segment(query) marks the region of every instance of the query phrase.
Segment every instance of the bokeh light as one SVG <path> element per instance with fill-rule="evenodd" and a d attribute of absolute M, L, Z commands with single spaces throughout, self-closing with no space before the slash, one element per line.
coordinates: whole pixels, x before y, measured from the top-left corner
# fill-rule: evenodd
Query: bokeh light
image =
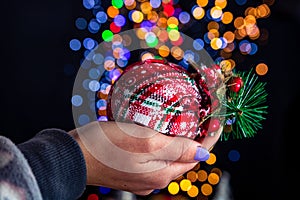
<path fill-rule="evenodd" d="M 228 156 L 229 160 L 235 162 L 239 160 L 240 159 L 240 155 L 239 151 L 235 150 L 230 150 L 228 154 Z"/>
<path fill-rule="evenodd" d="M 81 105 L 83 101 L 82 97 L 79 95 L 76 95 L 72 96 L 72 97 L 71 101 L 73 105 L 77 107 Z"/>
<path fill-rule="evenodd" d="M 183 191 L 188 191 L 192 186 L 192 184 L 190 180 L 188 179 L 184 179 L 180 181 L 180 189 Z"/>
<path fill-rule="evenodd" d="M 104 41 L 108 41 L 107 42 L 112 40 L 113 39 L 113 35 L 112 31 L 108 30 L 106 30 L 102 32 L 102 37 Z"/>
<path fill-rule="evenodd" d="M 212 186 L 210 184 L 206 183 L 204 183 L 201 187 L 201 191 L 203 195 L 208 196 L 212 194 L 213 190 Z"/>
<path fill-rule="evenodd" d="M 264 63 L 259 63 L 258 66 L 257 64 L 255 69 L 257 74 L 260 75 L 265 75 L 268 71 L 268 66 Z"/>
<path fill-rule="evenodd" d="M 78 119 L 78 123 L 82 126 L 83 126 L 90 122 L 90 119 L 88 115 L 84 114 L 80 115 Z"/>
<path fill-rule="evenodd" d="M 179 190 L 180 190 L 179 185 L 177 182 L 171 182 L 168 186 L 168 190 L 170 194 L 174 195 L 178 194 Z"/>
<path fill-rule="evenodd" d="M 208 181 L 211 185 L 215 185 L 219 183 L 220 178 L 218 174 L 214 173 L 210 173 L 208 176 Z"/>
<path fill-rule="evenodd" d="M 203 182 L 207 180 L 207 177 L 208 175 L 206 171 L 201 169 L 202 170 L 199 170 L 197 174 L 198 174 L 198 180 L 201 182 Z"/>
<path fill-rule="evenodd" d="M 187 173 L 187 179 L 188 179 L 192 182 L 196 182 L 198 178 L 198 174 L 194 171 L 192 170 L 188 172 Z"/>
<path fill-rule="evenodd" d="M 96 3 L 95 0 L 83 0 L 83 5 L 86 9 L 90 10 L 91 9 L 95 6 Z"/>
<path fill-rule="evenodd" d="M 75 23 L 76 27 L 80 30 L 84 30 L 87 26 L 87 22 L 85 18 L 80 17 L 76 19 Z"/>
<path fill-rule="evenodd" d="M 73 39 L 71 40 L 70 40 L 69 44 L 70 48 L 74 51 L 78 51 L 81 47 L 81 42 L 77 39 Z"/>
<path fill-rule="evenodd" d="M 99 200 L 99 196 L 96 194 L 92 194 L 94 193 L 88 195 L 87 200 Z"/>
<path fill-rule="evenodd" d="M 113 190 L 111 188 L 107 188 L 107 187 L 100 186 L 99 189 L 100 193 L 105 195 L 111 192 Z"/>
<path fill-rule="evenodd" d="M 96 16 L 96 20 L 100 23 L 105 23 L 106 22 L 108 18 L 107 14 L 103 11 L 98 11 L 100 12 L 97 12 Z"/>
<path fill-rule="evenodd" d="M 210 152 L 210 156 L 208 160 L 206 162 L 207 164 L 212 165 L 216 162 L 216 155 L 214 153 Z"/>
<path fill-rule="evenodd" d="M 194 185 L 193 184 L 187 192 L 188 196 L 193 197 L 191 198 L 197 197 L 198 193 L 199 195 L 199 190 L 197 186 Z"/>

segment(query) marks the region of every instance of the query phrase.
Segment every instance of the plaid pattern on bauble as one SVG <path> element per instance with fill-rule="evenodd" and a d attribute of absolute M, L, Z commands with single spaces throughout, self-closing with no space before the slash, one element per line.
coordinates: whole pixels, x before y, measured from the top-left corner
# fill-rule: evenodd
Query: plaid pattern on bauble
<path fill-rule="evenodd" d="M 149 127 L 161 133 L 168 135 L 178 135 L 194 139 L 207 133 L 207 131 L 202 123 L 203 119 L 209 114 L 211 107 L 211 102 L 209 96 L 208 91 L 205 87 L 204 83 L 193 78 L 185 69 L 178 65 L 160 60 L 154 60 L 150 59 L 143 62 L 135 63 L 125 68 L 121 76 L 115 82 L 112 86 L 108 98 L 107 112 L 108 119 L 120 122 L 132 122 Z"/>

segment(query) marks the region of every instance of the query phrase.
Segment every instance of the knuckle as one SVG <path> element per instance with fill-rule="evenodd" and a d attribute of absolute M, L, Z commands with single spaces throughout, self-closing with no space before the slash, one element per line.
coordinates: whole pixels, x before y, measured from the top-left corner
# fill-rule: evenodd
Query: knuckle
<path fill-rule="evenodd" d="M 147 139 L 143 139 L 140 143 L 140 147 L 142 151 L 142 152 L 147 153 L 148 153 L 152 152 L 153 144 L 151 144 L 151 142 Z"/>

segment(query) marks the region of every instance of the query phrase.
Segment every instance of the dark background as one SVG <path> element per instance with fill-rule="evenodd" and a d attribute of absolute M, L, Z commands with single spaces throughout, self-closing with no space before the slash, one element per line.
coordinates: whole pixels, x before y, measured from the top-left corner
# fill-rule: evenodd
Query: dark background
<path fill-rule="evenodd" d="M 84 37 L 73 25 L 77 17 L 88 15 L 88 11 L 83 8 L 82 1 L 60 0 L 46 0 L 42 1 L 32 0 L 24 1 L 17 0 L 1 2 L 1 18 L 0 25 L 1 35 L 0 100 L 0 134 L 9 137 L 17 144 L 30 138 L 42 129 L 54 127 L 69 130 L 74 128 L 71 106 L 71 97 L 73 84 L 82 54 L 70 50 L 68 42 L 74 37 Z M 257 199 L 287 199 L 285 196 L 296 195 L 296 191 L 299 171 L 297 161 L 298 144 L 299 104 L 299 44 L 300 5 L 298 1 L 277 1 L 271 7 L 271 16 L 262 24 L 269 30 L 269 37 L 268 42 L 255 58 L 266 63 L 269 67 L 269 72 L 263 77 L 267 84 L 269 112 L 267 120 L 263 122 L 264 128 L 253 138 L 245 140 L 222 142 L 217 145 L 214 150 L 218 157 L 218 167 L 227 171 L 231 174 L 231 183 L 232 191 L 236 200 Z M 237 149 L 242 157 L 235 163 L 229 161 L 226 156 L 230 149 Z M 70 71 L 65 72 L 66 69 L 74 69 Z"/>

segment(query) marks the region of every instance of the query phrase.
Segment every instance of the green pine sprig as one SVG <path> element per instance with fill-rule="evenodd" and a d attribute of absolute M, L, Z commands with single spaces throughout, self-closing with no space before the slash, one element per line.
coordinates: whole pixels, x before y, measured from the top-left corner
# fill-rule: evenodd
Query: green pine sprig
<path fill-rule="evenodd" d="M 228 90 L 227 91 L 227 96 L 222 103 L 226 110 L 225 118 L 225 124 L 221 136 L 220 140 L 227 140 L 230 138 L 237 139 L 253 137 L 259 129 L 262 129 L 262 121 L 266 119 L 267 110 L 268 106 L 266 104 L 267 99 L 267 94 L 265 88 L 266 83 L 258 81 L 258 76 L 253 73 L 253 69 L 248 72 L 239 72 L 235 74 L 239 76 L 243 79 L 243 85 L 238 93 Z M 226 123 L 231 119 L 232 124 Z"/>

